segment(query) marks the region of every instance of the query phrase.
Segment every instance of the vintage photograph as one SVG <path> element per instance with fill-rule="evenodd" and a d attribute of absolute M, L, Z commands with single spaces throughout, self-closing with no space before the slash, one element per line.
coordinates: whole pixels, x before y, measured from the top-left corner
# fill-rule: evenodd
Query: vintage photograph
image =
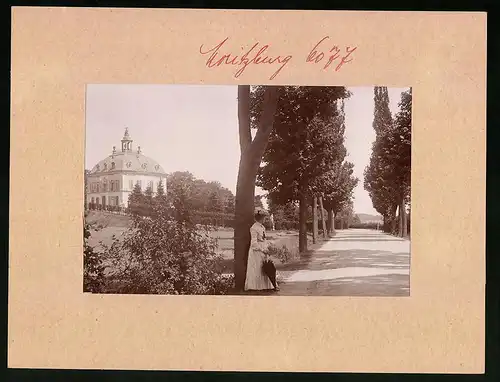
<path fill-rule="evenodd" d="M 85 197 L 84 206 L 83 289 L 84 293 L 198 295 L 332 296 L 410 296 L 412 89 L 380 86 L 350 87 L 346 86 L 146 85 L 88 84 L 86 90 Z"/>

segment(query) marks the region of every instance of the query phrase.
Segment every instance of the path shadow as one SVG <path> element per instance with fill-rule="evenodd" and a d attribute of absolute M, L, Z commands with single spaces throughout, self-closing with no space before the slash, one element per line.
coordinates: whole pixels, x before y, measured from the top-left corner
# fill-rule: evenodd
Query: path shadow
<path fill-rule="evenodd" d="M 340 250 L 317 252 L 312 261 L 309 262 L 308 269 L 312 271 L 319 270 L 359 267 L 366 268 L 392 268 L 397 269 L 408 268 L 410 265 L 410 254 L 407 252 L 398 252 L 374 250 L 362 249 L 344 249 Z"/>
<path fill-rule="evenodd" d="M 281 286 L 281 290 L 276 294 L 282 296 L 352 296 L 379 297 L 383 296 L 390 297 L 406 297 L 410 296 L 410 279 L 408 275 L 391 274 L 391 275 L 352 277 L 307 281 L 284 282 Z"/>
<path fill-rule="evenodd" d="M 344 242 L 354 242 L 352 241 L 359 242 L 401 242 L 406 241 L 402 238 L 388 238 L 384 237 L 376 238 L 377 237 L 371 238 L 367 238 L 365 235 L 364 238 L 353 238 L 349 237 L 345 236 L 347 237 L 333 239 L 333 241 Z"/>

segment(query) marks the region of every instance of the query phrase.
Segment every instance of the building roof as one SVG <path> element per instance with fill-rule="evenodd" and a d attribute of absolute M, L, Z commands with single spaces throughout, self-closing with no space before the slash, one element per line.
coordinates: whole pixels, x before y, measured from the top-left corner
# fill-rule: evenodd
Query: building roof
<path fill-rule="evenodd" d="M 157 174 L 160 176 L 166 174 L 164 170 L 158 162 L 142 154 L 140 147 L 134 152 L 132 148 L 132 141 L 126 127 L 124 136 L 122 140 L 122 150 L 118 152 L 114 146 L 112 154 L 97 163 L 90 171 L 90 175 L 103 175 L 108 173 L 123 172 L 132 172 L 142 174 L 140 173 L 151 175 Z"/>

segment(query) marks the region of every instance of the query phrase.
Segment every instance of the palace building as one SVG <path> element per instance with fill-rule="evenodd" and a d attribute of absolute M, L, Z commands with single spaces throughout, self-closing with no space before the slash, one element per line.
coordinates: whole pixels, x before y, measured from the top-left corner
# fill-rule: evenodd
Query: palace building
<path fill-rule="evenodd" d="M 156 193 L 159 182 L 162 182 L 166 193 L 166 174 L 163 168 L 154 160 L 142 154 L 140 146 L 134 151 L 132 144 L 133 142 L 129 135 L 127 127 L 121 142 L 121 150 L 117 151 L 115 145 L 111 154 L 96 164 L 87 175 L 86 204 L 93 209 L 122 209 L 128 207 L 128 198 L 135 185 L 139 184 L 143 192 L 149 187 Z"/>

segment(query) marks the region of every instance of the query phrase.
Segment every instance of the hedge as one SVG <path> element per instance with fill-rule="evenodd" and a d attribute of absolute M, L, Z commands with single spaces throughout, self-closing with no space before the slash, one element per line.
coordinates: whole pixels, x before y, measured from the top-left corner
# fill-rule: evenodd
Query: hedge
<path fill-rule="evenodd" d="M 215 226 L 229 227 L 234 228 L 234 215 L 225 213 L 213 212 L 196 211 L 192 213 L 192 218 L 194 223 L 197 224 Z"/>

